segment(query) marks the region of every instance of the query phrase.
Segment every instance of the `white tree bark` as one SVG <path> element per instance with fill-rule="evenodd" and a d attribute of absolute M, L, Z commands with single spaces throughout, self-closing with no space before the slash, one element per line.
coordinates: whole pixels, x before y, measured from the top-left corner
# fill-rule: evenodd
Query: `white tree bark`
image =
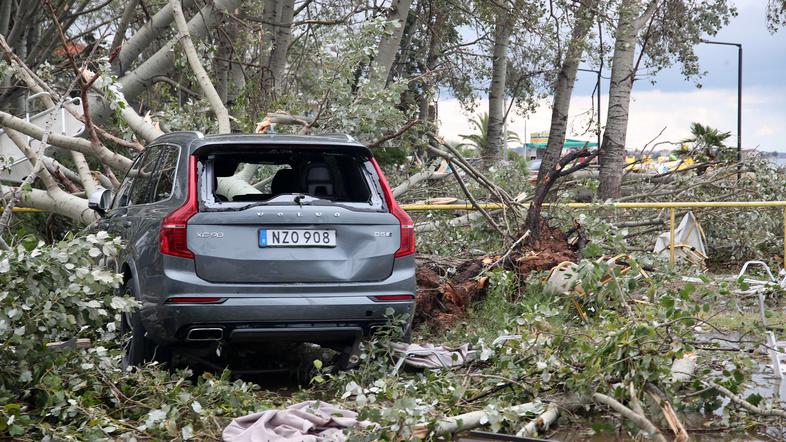
<path fill-rule="evenodd" d="M 494 42 L 492 56 L 492 74 L 488 100 L 488 124 L 486 145 L 481 154 L 485 166 L 500 159 L 500 153 L 504 143 L 505 92 L 507 79 L 507 58 L 508 46 L 512 30 L 513 23 L 506 12 L 502 11 L 497 14 L 494 33 Z"/>
<path fill-rule="evenodd" d="M 517 432 L 516 436 L 521 437 L 531 437 L 536 436 L 540 433 L 547 431 L 550 426 L 555 422 L 559 416 L 559 409 L 555 403 L 549 403 L 546 407 L 545 411 L 535 419 L 534 419 Z"/>
<path fill-rule="evenodd" d="M 83 224 L 89 224 L 97 219 L 96 213 L 87 207 L 87 200 L 67 193 L 60 189 L 50 192 L 38 189 L 31 189 L 23 192 L 18 206 L 34 208 L 64 216 Z M 15 192 L 15 188 L 0 184 L 0 192 L 4 193 L 9 192 Z"/>
<path fill-rule="evenodd" d="M 274 83 L 274 89 L 277 94 L 281 94 L 285 88 L 285 83 L 284 78 L 286 70 L 288 48 L 291 40 L 291 28 L 294 16 L 294 0 L 279 0 L 280 12 L 278 15 L 275 39 L 270 54 L 269 66 Z"/>
<path fill-rule="evenodd" d="M 112 107 L 116 107 L 120 109 L 120 116 L 138 137 L 147 142 L 151 142 L 155 139 L 164 134 L 160 129 L 147 122 L 143 117 L 139 115 L 127 101 L 123 92 L 116 93 L 111 101 L 106 97 L 99 95 L 101 90 L 106 84 L 104 78 L 100 76 L 93 84 L 93 88 L 95 92 L 92 98 L 103 104 L 108 108 Z M 68 109 L 76 116 L 82 116 L 82 108 L 72 105 Z M 92 79 L 94 73 L 85 69 L 82 74 L 88 81 Z M 91 107 L 91 114 L 93 112 Z"/>
<path fill-rule="evenodd" d="M 250 184 L 250 181 L 256 173 L 258 166 L 253 164 L 246 164 L 240 171 L 229 177 L 221 177 L 217 178 L 217 186 L 216 193 L 225 196 L 231 200 L 235 195 L 256 194 L 261 194 L 260 190 Z"/>
<path fill-rule="evenodd" d="M 593 394 L 593 399 L 597 402 L 606 405 L 622 415 L 624 417 L 634 423 L 640 429 L 648 434 L 651 438 L 657 442 L 667 442 L 667 440 L 656 426 L 652 424 L 652 422 L 643 415 L 635 412 L 617 401 L 613 398 L 600 393 Z"/>
<path fill-rule="evenodd" d="M 39 167 L 44 164 L 40 162 L 39 156 L 25 141 L 23 136 L 12 129 L 7 129 L 7 134 L 25 155 L 34 166 L 34 170 L 45 186 L 46 190 L 33 189 L 29 190 L 22 190 L 19 202 L 21 206 L 36 208 L 68 217 L 78 222 L 88 224 L 97 218 L 96 213 L 88 208 L 86 199 L 77 197 L 62 190 L 51 175 L 46 167 Z M 10 191 L 15 193 L 18 189 L 0 185 L 0 191 L 4 193 Z"/>
<path fill-rule="evenodd" d="M 620 188 L 624 171 L 624 159 L 631 93 L 635 75 L 635 53 L 638 33 L 655 12 L 659 0 L 651 0 L 646 10 L 640 15 L 642 8 L 642 0 L 623 0 L 619 6 L 617 26 L 610 84 L 606 126 L 599 155 L 600 167 L 600 178 L 599 195 L 602 200 L 620 197 Z"/>
<path fill-rule="evenodd" d="M 387 17 L 388 21 L 388 33 L 381 38 L 377 48 L 377 54 L 372 65 L 371 78 L 381 82 L 386 83 L 400 45 L 404 29 L 404 25 L 410 10 L 412 0 L 394 0 Z"/>
<path fill-rule="evenodd" d="M 189 33 L 189 27 L 182 10 L 180 0 L 170 0 L 176 26 L 178 30 L 178 38 L 185 52 L 192 70 L 200 87 L 214 112 L 218 120 L 219 133 L 226 134 L 231 133 L 231 128 L 229 114 L 213 84 L 207 72 L 202 65 L 195 47 Z"/>
<path fill-rule="evenodd" d="M 433 431 L 429 432 L 428 425 L 422 424 L 416 425 L 413 429 L 413 436 L 420 439 L 425 439 L 428 435 L 437 436 L 455 433 L 461 431 L 469 430 L 481 426 L 489 421 L 487 412 L 482 410 L 465 413 L 457 416 L 447 417 L 438 420 L 434 426 Z M 522 415 L 533 412 L 543 406 L 537 402 L 530 402 L 509 407 L 503 411 L 515 414 Z"/>
<path fill-rule="evenodd" d="M 104 163 L 119 170 L 127 171 L 131 164 L 131 160 L 119 154 L 112 152 L 105 148 L 100 152 L 95 152 L 91 142 L 85 139 L 52 133 L 48 135 L 47 143 L 55 146 L 89 155 L 95 156 Z M 0 126 L 13 129 L 40 141 L 43 139 L 45 131 L 39 127 L 5 112 L 0 111 Z"/>
<path fill-rule="evenodd" d="M 147 22 L 130 37 L 122 46 L 121 50 L 113 63 L 116 72 L 121 75 L 130 68 L 133 63 L 144 50 L 157 38 L 163 33 L 168 30 L 173 20 L 171 5 L 167 3 Z M 193 4 L 193 0 L 183 0 L 183 8 L 189 8 Z"/>
<path fill-rule="evenodd" d="M 174 69 L 174 47 L 179 39 L 175 38 L 168 42 L 152 56 L 147 59 L 139 66 L 122 77 L 119 82 L 126 99 L 132 99 L 151 85 L 154 77 L 164 75 Z M 225 11 L 236 9 L 242 2 L 242 0 L 216 0 L 197 12 L 188 23 L 188 32 L 192 39 L 202 39 L 219 21 L 219 15 Z"/>

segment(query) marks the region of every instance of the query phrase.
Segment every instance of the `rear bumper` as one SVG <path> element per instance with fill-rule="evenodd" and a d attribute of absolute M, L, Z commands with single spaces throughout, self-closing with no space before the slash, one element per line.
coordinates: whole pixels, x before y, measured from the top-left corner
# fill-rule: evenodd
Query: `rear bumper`
<path fill-rule="evenodd" d="M 224 330 L 223 335 L 226 340 L 250 342 L 255 341 L 268 341 L 277 336 L 282 340 L 301 340 L 310 342 L 332 340 L 338 335 L 342 336 L 371 333 L 374 328 L 386 323 L 386 312 L 390 309 L 397 315 L 409 314 L 410 319 L 414 310 L 414 301 L 376 302 L 367 297 L 347 297 L 229 298 L 221 304 L 166 304 L 142 309 L 142 320 L 149 337 L 162 345 L 185 341 L 189 330 L 197 327 L 201 328 L 218 327 Z"/>
<path fill-rule="evenodd" d="M 224 341 L 249 342 L 277 340 L 294 340 L 319 343 L 352 338 L 357 334 L 369 334 L 377 327 L 386 323 L 388 309 L 395 315 L 409 314 L 410 322 L 414 311 L 415 279 L 414 255 L 397 259 L 391 276 L 384 281 L 364 283 L 307 284 L 216 284 L 203 281 L 188 269 L 189 261 L 176 258 L 178 266 L 168 266 L 162 278 L 149 279 L 140 284 L 140 293 L 143 306 L 140 312 L 142 321 L 149 337 L 160 344 L 173 344 L 186 341 L 189 330 L 198 327 L 221 327 Z M 166 299 L 175 296 L 220 296 L 223 301 L 217 304 L 179 303 L 165 303 Z M 376 301 L 371 297 L 382 295 L 412 295 L 412 301 Z"/>

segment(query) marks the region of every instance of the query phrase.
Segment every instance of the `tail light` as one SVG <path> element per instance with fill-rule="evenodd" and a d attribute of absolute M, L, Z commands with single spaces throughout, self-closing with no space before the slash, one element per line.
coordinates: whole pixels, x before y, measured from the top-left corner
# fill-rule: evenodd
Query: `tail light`
<path fill-rule="evenodd" d="M 197 160 L 195 156 L 190 156 L 188 163 L 188 177 L 185 203 L 166 216 L 162 221 L 160 229 L 160 252 L 165 255 L 174 256 L 184 258 L 193 259 L 195 255 L 188 249 L 187 238 L 187 223 L 190 218 L 198 212 L 197 191 Z"/>
<path fill-rule="evenodd" d="M 410 217 L 398 204 L 395 200 L 389 185 L 381 169 L 375 159 L 371 157 L 371 161 L 379 177 L 380 183 L 385 199 L 387 205 L 390 211 L 398 220 L 400 224 L 400 246 L 394 256 L 397 258 L 414 254 L 416 250 L 415 245 L 414 223 Z"/>

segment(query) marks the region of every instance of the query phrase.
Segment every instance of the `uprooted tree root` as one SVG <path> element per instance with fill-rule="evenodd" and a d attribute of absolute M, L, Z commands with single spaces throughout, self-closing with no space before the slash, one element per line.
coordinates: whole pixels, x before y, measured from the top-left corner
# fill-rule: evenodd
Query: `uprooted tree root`
<path fill-rule="evenodd" d="M 416 308 L 414 322 L 416 326 L 427 323 L 433 326 L 442 327 L 448 326 L 465 317 L 469 306 L 473 303 L 479 301 L 486 295 L 489 279 L 484 273 L 489 270 L 500 267 L 514 272 L 521 282 L 530 272 L 549 270 L 558 264 L 565 261 L 577 262 L 578 255 L 564 233 L 558 229 L 549 227 L 544 223 L 541 227 L 540 241 L 535 244 L 526 244 L 519 250 L 513 250 L 504 256 L 483 256 L 464 259 L 429 255 L 417 257 L 417 285 Z"/>
<path fill-rule="evenodd" d="M 414 321 L 416 325 L 427 323 L 442 325 L 448 325 L 463 317 L 471 303 L 480 299 L 484 296 L 488 285 L 488 278 L 480 276 L 484 268 L 482 257 L 464 260 L 455 258 L 448 258 L 433 256 L 418 257 L 416 310 Z"/>

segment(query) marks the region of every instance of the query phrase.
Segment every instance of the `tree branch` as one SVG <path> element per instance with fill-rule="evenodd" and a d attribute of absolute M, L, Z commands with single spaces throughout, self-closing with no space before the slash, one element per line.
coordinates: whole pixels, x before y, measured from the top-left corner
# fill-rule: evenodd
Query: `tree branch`
<path fill-rule="evenodd" d="M 189 33 L 189 27 L 182 10 L 181 0 L 169 0 L 172 10 L 175 23 L 178 30 L 178 39 L 181 44 L 198 83 L 215 114 L 218 120 L 218 129 L 219 133 L 226 134 L 231 133 L 231 126 L 229 114 L 213 84 L 207 72 L 202 65 L 195 47 Z"/>

